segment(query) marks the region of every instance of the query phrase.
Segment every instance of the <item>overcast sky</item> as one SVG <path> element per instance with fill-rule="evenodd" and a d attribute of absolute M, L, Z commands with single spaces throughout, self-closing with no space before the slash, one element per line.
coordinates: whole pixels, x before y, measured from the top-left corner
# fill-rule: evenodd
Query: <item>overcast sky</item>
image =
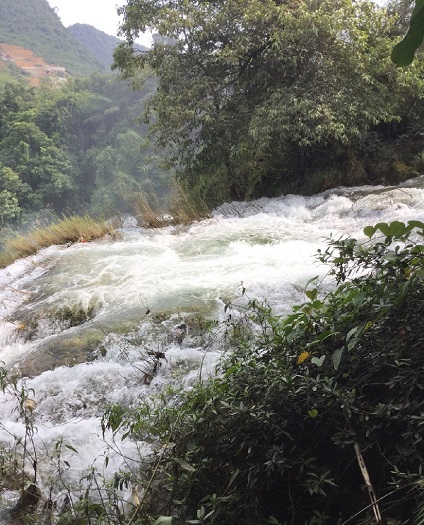
<path fill-rule="evenodd" d="M 119 24 L 119 18 L 116 12 L 117 7 L 126 4 L 125 0 L 48 0 L 50 7 L 57 7 L 57 13 L 65 27 L 77 23 L 83 23 L 91 25 L 111 35 L 117 36 L 117 32 Z M 147 37 L 137 40 L 142 44 L 150 46 L 150 38 Z"/>
<path fill-rule="evenodd" d="M 66 27 L 75 23 L 82 23 L 89 24 L 111 35 L 117 36 L 117 31 L 119 24 L 119 18 L 116 12 L 118 6 L 126 4 L 126 0 L 48 0 L 51 7 L 56 7 L 62 22 Z M 138 42 L 147 46 L 151 46 L 151 39 L 147 34 L 145 37 L 138 39 Z M 384 3 L 384 0 L 376 0 L 380 5 Z"/>

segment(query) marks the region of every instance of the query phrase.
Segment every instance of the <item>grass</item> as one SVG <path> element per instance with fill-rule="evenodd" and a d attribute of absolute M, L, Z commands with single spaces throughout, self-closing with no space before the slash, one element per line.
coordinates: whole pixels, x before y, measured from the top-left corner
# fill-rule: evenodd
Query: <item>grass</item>
<path fill-rule="evenodd" d="M 20 234 L 5 241 L 3 250 L 0 254 L 0 268 L 4 268 L 16 260 L 36 253 L 41 249 L 53 245 L 78 242 L 87 242 L 91 240 L 100 238 L 113 231 L 112 226 L 104 221 L 98 221 L 87 215 L 82 216 L 72 216 L 61 219 L 45 227 L 37 227 L 22 235 Z"/>
<path fill-rule="evenodd" d="M 157 199 L 155 197 L 153 200 L 149 199 L 143 194 L 135 194 L 131 200 L 130 205 L 131 210 L 135 217 L 139 226 L 149 228 L 160 228 L 174 222 L 171 219 L 167 219 L 166 215 L 161 209 Z"/>
<path fill-rule="evenodd" d="M 152 228 L 160 228 L 172 224 L 189 224 L 210 217 L 210 209 L 205 205 L 196 203 L 186 190 L 185 191 L 178 182 L 174 182 L 171 193 L 167 203 L 168 213 L 165 212 L 154 192 L 149 192 L 148 196 L 142 193 L 136 195 L 132 197 L 130 204 L 131 209 L 139 225 L 143 227 Z"/>
<path fill-rule="evenodd" d="M 187 224 L 211 217 L 211 211 L 207 205 L 200 199 L 194 199 L 190 194 L 179 182 L 175 181 L 170 195 L 168 204 L 170 213 L 178 224 Z"/>
<path fill-rule="evenodd" d="M 20 234 L 5 240 L 3 249 L 0 253 L 0 268 L 4 268 L 18 259 L 33 255 L 43 248 L 53 245 L 78 242 L 85 242 L 102 237 L 112 232 L 113 227 L 104 221 L 94 219 L 88 215 L 72 215 L 55 221 L 46 226 L 32 228 L 24 234 Z M 167 204 L 168 212 L 164 211 L 157 196 L 152 191 L 147 195 L 141 193 L 133 196 L 130 202 L 131 209 L 139 225 L 148 228 L 160 228 L 172 224 L 189 224 L 210 217 L 210 211 L 204 203 L 199 204 L 175 181 Z"/>

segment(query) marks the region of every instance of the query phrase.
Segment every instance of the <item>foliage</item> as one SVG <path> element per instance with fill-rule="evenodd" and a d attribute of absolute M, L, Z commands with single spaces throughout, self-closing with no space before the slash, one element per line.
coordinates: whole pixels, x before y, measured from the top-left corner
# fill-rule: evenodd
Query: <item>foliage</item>
<path fill-rule="evenodd" d="M 100 76 L 68 83 L 60 89 L 42 88 L 36 90 L 17 84 L 7 84 L 0 89 L 0 192 L 3 205 L 0 219 L 2 223 L 19 218 L 25 213 L 49 206 L 58 211 L 90 206 L 96 213 L 111 214 L 129 211 L 128 202 L 135 192 L 151 188 L 162 198 L 166 194 L 169 178 L 161 168 L 153 145 L 148 145 L 145 140 L 147 128 L 135 121 L 134 116 L 141 111 L 145 99 L 154 88 L 154 81 L 146 72 L 144 90 L 133 92 L 127 84 L 111 76 Z"/>
<path fill-rule="evenodd" d="M 424 36 L 424 0 L 415 0 L 415 6 L 411 16 L 409 28 L 404 38 L 392 49 L 391 58 L 394 63 L 399 66 L 407 66 L 412 63 L 416 51 L 422 44 Z"/>
<path fill-rule="evenodd" d="M 115 51 L 115 62 L 126 78 L 131 78 L 147 64 L 158 74 L 158 91 L 150 101 L 145 115 L 161 145 L 169 148 L 171 161 L 183 183 L 196 195 L 200 193 L 210 207 L 227 200 L 276 194 L 299 187 L 312 170 L 338 168 L 344 175 L 341 183 L 353 185 L 366 177 L 362 148 L 370 130 L 383 128 L 408 117 L 411 101 L 417 101 L 422 88 L 419 61 L 414 71 L 397 70 L 389 59 L 397 17 L 371 2 L 343 0 L 285 2 L 249 0 L 206 2 L 135 0 L 120 9 L 124 17 L 122 31 L 128 41 Z M 136 53 L 133 49 L 134 38 L 146 29 L 160 34 L 149 53 Z"/>
<path fill-rule="evenodd" d="M 422 317 L 424 313 L 423 259 L 424 255 L 424 224 L 415 220 L 405 224 L 396 221 L 389 224 L 381 223 L 364 231 L 369 240 L 362 243 L 352 238 L 330 239 L 327 250 L 319 254 L 320 261 L 331 264 L 330 273 L 338 285 L 334 291 L 321 295 L 318 288 L 307 288 L 307 302 L 293 308 L 292 314 L 285 318 L 276 317 L 267 305 L 252 300 L 244 317 L 230 313 L 227 329 L 231 352 L 221 365 L 218 376 L 212 380 L 199 382 L 189 393 L 172 392 L 162 401 L 127 412 L 121 407 L 114 407 L 105 418 L 110 429 L 127 428 L 126 436 L 158 436 L 164 446 L 159 445 L 157 474 L 152 495 L 168 492 L 168 502 L 155 510 L 174 517 L 173 523 L 247 524 L 284 523 L 373 523 L 372 513 L 381 513 L 385 522 L 398 523 L 422 516 L 423 409 L 422 392 L 424 382 Z M 365 470 L 370 479 L 368 492 L 363 490 Z M 374 506 L 367 492 L 375 494 Z"/>

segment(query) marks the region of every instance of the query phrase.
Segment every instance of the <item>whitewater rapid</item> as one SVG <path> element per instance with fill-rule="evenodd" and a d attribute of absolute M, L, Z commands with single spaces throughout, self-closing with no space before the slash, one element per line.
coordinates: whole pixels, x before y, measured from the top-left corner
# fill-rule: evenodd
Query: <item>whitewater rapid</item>
<path fill-rule="evenodd" d="M 278 314 L 288 313 L 292 305 L 303 301 L 305 285 L 314 276 L 324 276 L 327 269 L 317 263 L 316 254 L 330 236 L 352 236 L 363 240 L 363 227 L 379 222 L 424 220 L 424 184 L 422 176 L 399 187 L 341 188 L 310 197 L 292 195 L 243 203 L 227 204 L 215 210 L 212 217 L 189 226 L 171 226 L 158 230 L 141 229 L 128 219 L 115 238 L 80 244 L 47 248 L 0 271 L 0 359 L 11 373 L 23 376 L 18 384 L 28 389 L 36 404 L 32 416 L 36 430 L 34 439 L 39 450 L 39 479 L 45 491 L 56 483 L 57 459 L 54 446 L 63 439 L 62 458 L 68 465 L 62 475 L 69 486 L 77 486 L 85 470 L 94 464 L 107 477 L 120 469 L 137 470 L 141 458 L 150 452 L 145 442 L 113 440 L 111 435 L 101 436 L 100 417 L 108 404 L 136 405 L 141 399 L 156 393 L 170 382 L 188 388 L 199 374 L 212 373 L 222 351 L 218 326 L 211 332 L 203 332 L 200 326 L 210 320 L 224 321 L 230 303 L 244 304 L 249 298 L 266 299 Z M 16 411 L 16 398 L 7 393 L 0 396 L 0 440 L 5 443 L 24 435 L 25 429 Z M 87 318 L 72 327 L 64 316 L 66 307 L 86 313 Z M 145 357 L 161 355 L 156 367 Z M 110 458 L 107 468 L 104 463 L 106 454 Z"/>

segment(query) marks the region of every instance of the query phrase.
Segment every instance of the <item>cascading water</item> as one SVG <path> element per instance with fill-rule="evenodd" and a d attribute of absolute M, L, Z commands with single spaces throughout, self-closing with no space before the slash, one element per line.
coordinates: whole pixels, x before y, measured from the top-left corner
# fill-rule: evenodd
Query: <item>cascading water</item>
<path fill-rule="evenodd" d="M 332 190 L 313 197 L 290 196 L 224 205 L 215 211 L 212 218 L 184 227 L 171 226 L 160 230 L 147 230 L 134 226 L 129 220 L 115 238 L 64 247 L 51 247 L 0 271 L 0 359 L 11 373 L 22 377 L 18 386 L 24 385 L 35 401 L 31 414 L 36 428 L 34 438 L 38 453 L 38 480 L 46 491 L 57 473 L 55 446 L 63 438 L 62 458 L 69 465 L 60 477 L 69 486 L 77 486 L 84 471 L 93 464 L 110 475 L 120 468 L 138 468 L 135 462 L 150 450 L 143 442 L 112 440 L 111 436 L 102 437 L 99 420 L 105 405 L 112 403 L 135 405 L 141 398 L 153 394 L 170 381 L 188 386 L 198 374 L 211 372 L 220 355 L 219 333 L 208 341 L 201 328 L 207 319 L 225 319 L 225 304 L 240 299 L 242 286 L 250 298 L 266 299 L 279 314 L 288 312 L 291 305 L 304 300 L 304 287 L 312 276 L 325 274 L 326 269 L 318 265 L 314 255 L 331 234 L 363 238 L 362 230 L 367 225 L 395 220 L 424 220 L 424 180 L 421 176 L 397 188 L 369 187 Z M 0 399 L 0 440 L 4 443 L 25 435 L 25 426 L 16 413 L 16 397 L 7 392 Z M 108 467 L 103 466 L 106 453 L 109 458 Z"/>

